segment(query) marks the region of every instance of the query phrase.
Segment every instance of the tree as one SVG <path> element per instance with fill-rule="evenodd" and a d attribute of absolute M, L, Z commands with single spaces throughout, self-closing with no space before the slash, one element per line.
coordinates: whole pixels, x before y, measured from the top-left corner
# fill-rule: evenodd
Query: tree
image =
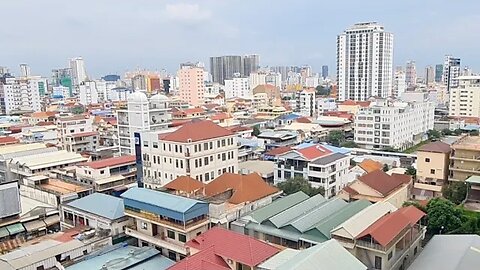
<path fill-rule="evenodd" d="M 316 94 L 322 96 L 326 96 L 330 94 L 330 89 L 325 87 L 321 85 L 319 85 L 315 88 L 316 90 Z"/>
<path fill-rule="evenodd" d="M 84 107 L 80 105 L 81 106 L 76 106 L 71 109 L 71 112 L 74 114 L 81 114 L 85 112 L 85 108 Z"/>
<path fill-rule="evenodd" d="M 443 196 L 447 199 L 453 203 L 457 205 L 462 203 L 466 197 L 467 191 L 467 186 L 465 182 L 451 182 L 448 184 L 443 186 L 442 191 Z"/>
<path fill-rule="evenodd" d="M 253 136 L 257 136 L 261 133 L 259 129 L 258 125 L 255 125 L 253 128 L 252 136 L 253 134 Z"/>
<path fill-rule="evenodd" d="M 347 141 L 343 143 L 341 143 L 342 148 L 343 147 L 350 148 L 358 148 L 358 144 L 354 143 L 356 142 L 351 141 Z"/>
<path fill-rule="evenodd" d="M 462 225 L 462 213 L 461 209 L 456 208 L 454 204 L 451 202 L 442 198 L 433 198 L 427 205 L 427 213 L 429 222 L 427 228 L 430 232 L 434 234 L 443 233 L 448 233 L 454 230 Z"/>
<path fill-rule="evenodd" d="M 287 195 L 295 193 L 299 191 L 303 191 L 306 195 L 313 196 L 319 194 L 325 195 L 325 191 L 322 187 L 316 188 L 312 187 L 310 183 L 305 179 L 302 177 L 295 177 L 287 180 L 283 182 L 278 183 L 277 186 L 280 189 Z"/>
<path fill-rule="evenodd" d="M 338 147 L 345 139 L 345 137 L 342 131 L 334 130 L 332 131 L 330 131 L 327 137 L 327 141 L 328 143 Z"/>
<path fill-rule="evenodd" d="M 435 140 L 440 139 L 442 135 L 439 131 L 431 129 L 427 131 L 428 140 Z"/>
<path fill-rule="evenodd" d="M 443 128 L 442 133 L 444 136 L 449 136 L 453 134 L 453 132 L 451 130 L 447 128 L 448 129 L 444 129 Z"/>
<path fill-rule="evenodd" d="M 426 207 L 421 205 L 416 201 L 407 201 L 405 202 L 404 202 L 402 206 L 404 207 L 413 206 L 414 206 L 420 210 L 426 213 L 427 213 L 427 209 Z"/>
<path fill-rule="evenodd" d="M 384 164 L 382 170 L 385 172 L 389 171 L 389 167 L 388 164 Z"/>
<path fill-rule="evenodd" d="M 413 176 L 417 175 L 416 174 L 416 169 L 412 166 L 408 166 L 405 172 L 405 174 Z"/>

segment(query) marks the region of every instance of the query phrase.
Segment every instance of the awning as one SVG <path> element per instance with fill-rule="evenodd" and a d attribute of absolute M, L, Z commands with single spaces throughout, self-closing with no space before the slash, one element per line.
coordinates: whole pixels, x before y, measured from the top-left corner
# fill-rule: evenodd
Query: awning
<path fill-rule="evenodd" d="M 7 226 L 7 230 L 9 231 L 10 235 L 14 235 L 25 231 L 25 229 L 22 225 L 21 223 L 16 223 Z"/>
<path fill-rule="evenodd" d="M 27 232 L 31 232 L 36 231 L 43 229 L 46 229 L 46 224 L 41 220 L 34 220 L 27 222 L 23 223 L 23 225 L 25 228 Z"/>
<path fill-rule="evenodd" d="M 9 234 L 8 230 L 4 227 L 1 227 L 0 230 L 0 238 L 2 238 L 8 236 Z"/>
<path fill-rule="evenodd" d="M 45 224 L 48 226 L 49 226 L 59 223 L 60 221 L 59 215 L 53 215 L 51 216 L 47 216 L 44 220 Z"/>

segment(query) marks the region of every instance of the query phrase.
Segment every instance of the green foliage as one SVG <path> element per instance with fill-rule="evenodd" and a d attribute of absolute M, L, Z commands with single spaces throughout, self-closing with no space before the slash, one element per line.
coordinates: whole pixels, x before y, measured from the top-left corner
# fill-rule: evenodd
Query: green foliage
<path fill-rule="evenodd" d="M 462 134 L 464 132 L 460 129 L 456 129 L 453 131 L 454 135 L 458 135 L 457 136 Z"/>
<path fill-rule="evenodd" d="M 323 86 L 319 85 L 316 88 L 316 94 L 318 95 L 325 96 L 330 95 L 330 88 L 327 88 Z"/>
<path fill-rule="evenodd" d="M 405 202 L 404 202 L 402 206 L 404 207 L 413 206 L 414 206 L 420 210 L 426 213 L 427 213 L 427 209 L 426 207 L 421 205 L 416 201 L 407 201 Z"/>
<path fill-rule="evenodd" d="M 339 147 L 341 143 L 342 143 L 345 141 L 345 137 L 342 131 L 334 130 L 332 131 L 330 131 L 327 137 L 327 142 L 332 145 L 335 146 Z"/>
<path fill-rule="evenodd" d="M 457 205 L 461 204 L 466 197 L 467 191 L 467 186 L 465 182 L 450 182 L 450 183 L 443 186 L 442 191 L 443 196 L 447 199 L 453 203 Z"/>
<path fill-rule="evenodd" d="M 358 144 L 354 143 L 356 142 L 351 141 L 347 141 L 345 142 L 344 142 L 340 144 L 342 146 L 340 147 L 353 148 L 358 148 Z"/>
<path fill-rule="evenodd" d="M 458 208 L 451 202 L 442 198 L 433 198 L 427 205 L 427 213 L 429 222 L 427 228 L 430 232 L 434 234 L 443 233 L 448 233 L 458 228 L 462 225 L 462 210 Z"/>
<path fill-rule="evenodd" d="M 453 132 L 449 129 L 444 129 L 443 128 L 442 133 L 444 136 L 448 136 L 453 135 Z"/>
<path fill-rule="evenodd" d="M 76 106 L 72 108 L 71 111 L 74 114 L 81 114 L 85 112 L 85 108 L 82 106 Z"/>
<path fill-rule="evenodd" d="M 388 152 L 398 152 L 398 150 L 392 147 L 385 147 L 381 150 L 383 151 Z"/>
<path fill-rule="evenodd" d="M 405 174 L 413 176 L 417 175 L 416 174 L 416 169 L 412 166 L 408 166 L 406 170 Z"/>
<path fill-rule="evenodd" d="M 389 167 L 388 164 L 384 164 L 382 170 L 385 172 L 389 171 Z"/>
<path fill-rule="evenodd" d="M 427 131 L 428 140 L 437 140 L 441 138 L 442 136 L 442 135 L 439 131 L 431 129 Z"/>
<path fill-rule="evenodd" d="M 280 189 L 287 195 L 295 193 L 299 191 L 303 191 L 305 193 L 310 196 L 313 196 L 319 194 L 325 195 L 325 191 L 322 187 L 316 188 L 312 187 L 310 183 L 305 179 L 301 177 L 295 177 L 287 180 L 283 182 L 278 183 L 277 186 Z"/>
<path fill-rule="evenodd" d="M 255 125 L 253 128 L 252 136 L 253 134 L 253 136 L 257 136 L 261 133 L 259 129 L 258 125 Z"/>

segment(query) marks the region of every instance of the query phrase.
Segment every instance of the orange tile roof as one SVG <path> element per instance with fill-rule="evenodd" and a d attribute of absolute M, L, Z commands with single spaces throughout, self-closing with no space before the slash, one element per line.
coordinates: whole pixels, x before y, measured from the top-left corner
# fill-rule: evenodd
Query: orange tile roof
<path fill-rule="evenodd" d="M 97 161 L 80 163 L 78 166 L 86 166 L 94 169 L 98 169 L 103 168 L 115 166 L 126 164 L 135 163 L 136 156 L 132 155 L 126 155 L 124 156 L 116 157 L 99 160 Z"/>
<path fill-rule="evenodd" d="M 196 121 L 192 121 L 184 124 L 177 130 L 167 134 L 160 134 L 159 137 L 160 140 L 186 143 L 190 141 L 194 142 L 235 135 L 229 130 L 219 126 L 211 121 L 205 120 L 198 120 Z"/>
<path fill-rule="evenodd" d="M 13 137 L 5 136 L 1 137 L 0 138 L 0 144 L 11 144 L 18 143 L 19 141 L 19 140 Z"/>
<path fill-rule="evenodd" d="M 299 123 L 312 123 L 312 122 L 309 118 L 305 117 L 300 117 L 295 120 L 295 121 Z"/>
<path fill-rule="evenodd" d="M 197 180 L 192 178 L 189 176 L 180 176 L 175 179 L 164 186 L 163 185 L 164 188 L 173 190 L 182 191 L 188 193 L 198 190 L 204 187 L 205 184 Z"/>
<path fill-rule="evenodd" d="M 402 208 L 392 213 L 386 215 L 382 217 L 367 228 L 357 237 L 357 239 L 362 238 L 369 235 L 377 242 L 384 247 L 387 247 L 406 227 L 412 226 L 420 220 L 425 214 L 425 213 L 413 206 L 407 206 L 409 207 Z"/>
<path fill-rule="evenodd" d="M 229 190 L 233 190 L 233 195 L 228 201 L 233 204 L 238 204 L 248 202 L 252 202 L 273 194 L 279 191 L 278 189 L 268 184 L 256 173 L 252 173 L 247 175 L 229 173 L 225 173 L 208 183 L 205 187 L 205 196 L 211 197 Z"/>
<path fill-rule="evenodd" d="M 383 168 L 383 164 L 379 162 L 369 159 L 365 159 L 359 164 L 358 165 L 364 170 L 368 173 L 372 172 L 376 170 L 379 170 Z"/>
<path fill-rule="evenodd" d="M 311 160 L 324 156 L 331 154 L 333 152 L 320 145 L 313 145 L 311 146 L 300 149 L 294 150 L 296 151 L 306 158 L 306 159 Z"/>
<path fill-rule="evenodd" d="M 211 120 L 223 120 L 232 118 L 232 116 L 228 113 L 218 113 L 210 117 Z"/>
<path fill-rule="evenodd" d="M 358 105 L 362 107 L 367 107 L 369 106 L 371 102 L 369 101 L 356 101 L 350 100 L 346 100 L 342 102 L 341 105 L 348 105 L 352 106 L 354 105 Z"/>
<path fill-rule="evenodd" d="M 30 117 L 35 118 L 46 118 L 50 117 L 55 116 L 56 112 L 52 112 L 48 111 L 49 112 L 35 112 L 31 114 L 30 113 Z"/>
<path fill-rule="evenodd" d="M 264 155 L 273 156 L 277 156 L 285 153 L 291 150 L 292 150 L 292 148 L 287 146 L 282 146 L 280 147 L 274 148 L 265 153 Z"/>
<path fill-rule="evenodd" d="M 43 122 L 39 122 L 35 125 L 38 126 L 44 126 L 55 125 L 55 123 L 51 121 L 44 122 L 42 121 Z"/>

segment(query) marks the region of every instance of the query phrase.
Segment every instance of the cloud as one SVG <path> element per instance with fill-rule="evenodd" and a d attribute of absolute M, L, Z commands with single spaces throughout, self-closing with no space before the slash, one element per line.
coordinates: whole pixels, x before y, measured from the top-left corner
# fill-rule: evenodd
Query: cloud
<path fill-rule="evenodd" d="M 194 23 L 203 22 L 208 20 L 212 17 L 211 11 L 203 9 L 197 4 L 179 3 L 177 4 L 167 4 L 164 11 L 166 18 L 172 21 L 184 23 Z"/>

